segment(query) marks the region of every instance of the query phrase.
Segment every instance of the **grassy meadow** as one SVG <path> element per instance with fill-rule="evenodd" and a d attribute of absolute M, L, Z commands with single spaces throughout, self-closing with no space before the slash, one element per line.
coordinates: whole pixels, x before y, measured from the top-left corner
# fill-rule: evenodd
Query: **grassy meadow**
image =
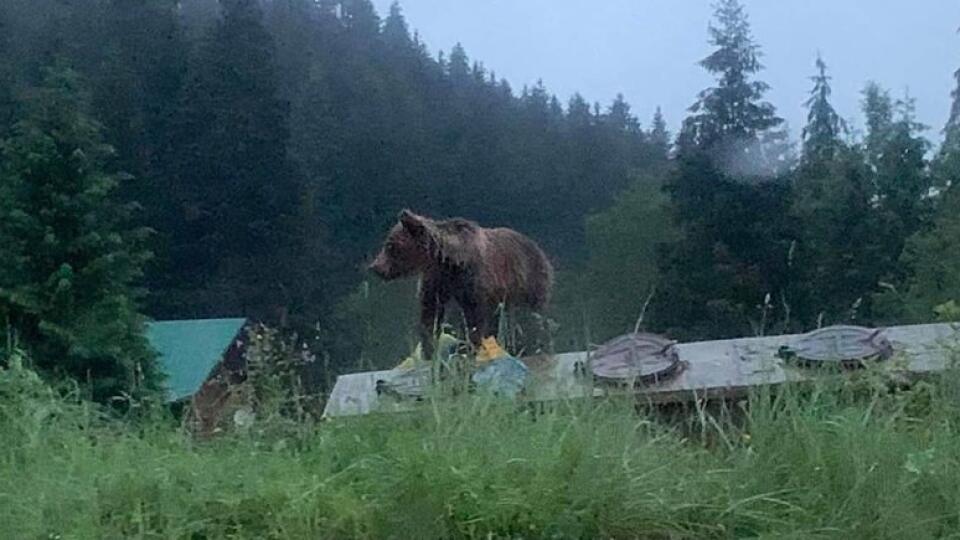
<path fill-rule="evenodd" d="M 667 413 L 643 411 L 626 402 L 567 403 L 536 415 L 478 397 L 457 402 L 433 401 L 419 414 L 305 424 L 276 419 L 261 419 L 248 429 L 205 442 L 192 441 L 170 417 L 154 414 L 126 420 L 109 418 L 84 401 L 56 395 L 28 370 L 0 371 L 0 536 L 7 538 L 737 538 L 942 538 L 960 535 L 960 376 L 951 372 L 936 381 L 893 393 L 870 374 L 850 382 L 826 382 L 812 389 L 784 388 L 775 395 L 764 390 L 739 403 Z"/>

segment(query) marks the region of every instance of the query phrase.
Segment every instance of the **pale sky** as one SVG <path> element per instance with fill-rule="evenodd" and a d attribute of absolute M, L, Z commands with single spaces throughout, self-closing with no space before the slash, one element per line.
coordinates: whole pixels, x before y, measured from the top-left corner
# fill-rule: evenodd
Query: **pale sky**
<path fill-rule="evenodd" d="M 646 128 L 657 105 L 662 106 L 670 128 L 675 131 L 697 93 L 712 81 L 696 63 L 710 52 L 706 30 L 712 14 L 711 1 L 700 0 L 400 0 L 411 30 L 417 30 L 433 55 L 461 41 L 471 61 L 478 60 L 510 82 L 516 92 L 542 78 L 546 87 L 564 103 L 577 90 L 589 101 L 607 105 L 618 92 L 622 92 Z M 762 47 L 765 69 L 760 78 L 772 86 L 767 96 L 789 123 L 791 134 L 796 139 L 806 117 L 802 105 L 809 92 L 817 51 L 821 51 L 833 77 L 834 105 L 842 116 L 862 126 L 859 110 L 860 92 L 869 79 L 889 89 L 895 98 L 907 92 L 916 99 L 918 120 L 931 127 L 925 134 L 937 144 L 949 110 L 954 71 L 960 67 L 960 1 L 948 0 L 742 0 L 750 16 L 754 37 Z M 373 0 L 382 18 L 386 16 L 391 0 Z"/>

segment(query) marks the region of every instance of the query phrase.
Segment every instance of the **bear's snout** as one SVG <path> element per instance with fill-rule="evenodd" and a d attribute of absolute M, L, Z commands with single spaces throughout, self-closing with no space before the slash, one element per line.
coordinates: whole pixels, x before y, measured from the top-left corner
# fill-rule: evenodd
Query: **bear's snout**
<path fill-rule="evenodd" d="M 390 271 L 389 264 L 381 253 L 372 263 L 368 264 L 368 270 L 382 278 L 386 279 L 390 277 Z"/>

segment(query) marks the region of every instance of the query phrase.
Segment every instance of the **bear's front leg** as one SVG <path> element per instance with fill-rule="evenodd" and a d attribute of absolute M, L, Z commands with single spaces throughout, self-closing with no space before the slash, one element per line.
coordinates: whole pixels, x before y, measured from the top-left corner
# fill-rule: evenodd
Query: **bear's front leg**
<path fill-rule="evenodd" d="M 464 313 L 464 317 L 468 326 L 468 332 L 470 341 L 474 348 L 479 351 L 483 344 L 484 340 L 491 337 L 495 337 L 496 333 L 496 326 L 498 319 L 496 310 L 489 307 L 471 298 L 467 298 L 462 302 L 462 306 Z"/>
<path fill-rule="evenodd" d="M 432 280 L 425 279 L 422 285 L 421 293 L 420 336 L 421 352 L 423 360 L 430 361 L 434 360 L 435 345 L 444 315 L 446 300 Z"/>
<path fill-rule="evenodd" d="M 424 360 L 431 361 L 434 359 L 435 345 L 439 332 L 440 322 L 443 316 L 443 307 L 437 303 L 433 303 L 422 306 L 420 322 L 420 339 L 422 356 Z"/>

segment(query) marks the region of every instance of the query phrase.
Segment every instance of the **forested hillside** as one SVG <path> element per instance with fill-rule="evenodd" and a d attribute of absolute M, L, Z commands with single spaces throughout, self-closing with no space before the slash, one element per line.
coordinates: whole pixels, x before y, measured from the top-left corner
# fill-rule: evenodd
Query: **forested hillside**
<path fill-rule="evenodd" d="M 152 377 L 133 368 L 147 354 L 135 331 L 143 315 L 159 319 L 246 316 L 298 332 L 333 371 L 392 364 L 409 349 L 415 306 L 411 285 L 383 286 L 362 271 L 387 228 L 404 206 L 438 217 L 457 216 L 518 229 L 539 241 L 557 265 L 559 276 L 553 311 L 558 349 L 579 347 L 632 329 L 643 311 L 643 326 L 684 340 L 801 330 L 838 322 L 912 322 L 960 315 L 960 271 L 956 270 L 960 236 L 954 180 L 960 172 L 960 103 L 933 152 L 932 131 L 915 121 L 912 102 L 864 80 L 862 135 L 851 132 L 831 105 L 829 60 L 811 56 L 809 66 L 796 66 L 798 78 L 810 76 L 809 121 L 794 144 L 766 95 L 759 48 L 737 0 L 719 2 L 702 67 L 716 79 L 709 89 L 687 89 L 693 106 L 675 138 L 662 118 L 637 119 L 621 95 L 599 105 L 576 95 L 562 101 L 541 84 L 514 89 L 456 43 L 446 52 L 426 50 L 396 4 L 382 18 L 367 0 L 6 0 L 0 4 L 0 261 L 0 315 L 49 370 L 83 378 L 93 364 L 112 374 L 104 395 Z"/>

